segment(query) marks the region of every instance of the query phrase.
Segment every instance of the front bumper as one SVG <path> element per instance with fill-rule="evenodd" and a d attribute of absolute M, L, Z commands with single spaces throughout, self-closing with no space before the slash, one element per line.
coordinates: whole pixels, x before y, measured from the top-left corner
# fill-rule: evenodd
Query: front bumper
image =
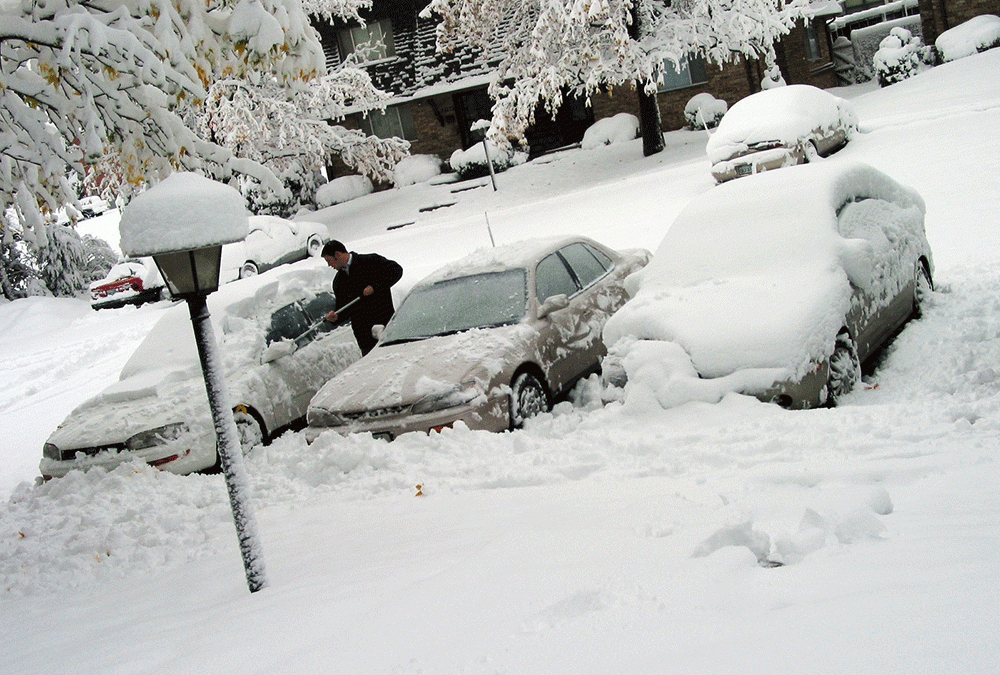
<path fill-rule="evenodd" d="M 315 441 L 323 432 L 334 431 L 342 435 L 361 433 L 369 433 L 378 438 L 393 440 L 404 433 L 417 432 L 429 433 L 453 427 L 458 422 L 471 429 L 498 432 L 504 431 L 510 428 L 509 396 L 504 393 L 490 397 L 486 402 L 476 402 L 423 414 L 412 414 L 408 406 L 378 414 L 370 414 L 345 420 L 340 425 L 335 418 L 342 419 L 323 410 L 311 409 L 308 416 L 309 424 L 305 430 L 305 436 L 308 443 Z"/>
<path fill-rule="evenodd" d="M 39 471 L 44 479 L 61 477 L 74 470 L 86 471 L 95 467 L 111 470 L 121 464 L 138 459 L 158 468 L 178 474 L 186 474 L 207 469 L 215 465 L 217 461 L 214 433 L 192 432 L 177 440 L 139 450 L 127 450 L 121 443 L 99 448 L 60 449 L 60 455 L 68 459 L 54 459 L 43 456 L 39 464 Z"/>

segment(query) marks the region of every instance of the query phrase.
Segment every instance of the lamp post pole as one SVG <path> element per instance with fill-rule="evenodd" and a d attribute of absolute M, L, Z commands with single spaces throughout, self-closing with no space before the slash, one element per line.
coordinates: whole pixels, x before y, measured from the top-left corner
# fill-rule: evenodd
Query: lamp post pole
<path fill-rule="evenodd" d="M 208 311 L 206 295 L 200 293 L 186 297 L 204 377 L 208 399 L 217 436 L 217 449 L 225 478 L 249 589 L 253 593 L 265 587 L 267 583 L 262 553 L 257 530 L 257 524 L 249 499 L 249 483 L 243 461 L 242 450 L 219 360 L 217 346 Z"/>

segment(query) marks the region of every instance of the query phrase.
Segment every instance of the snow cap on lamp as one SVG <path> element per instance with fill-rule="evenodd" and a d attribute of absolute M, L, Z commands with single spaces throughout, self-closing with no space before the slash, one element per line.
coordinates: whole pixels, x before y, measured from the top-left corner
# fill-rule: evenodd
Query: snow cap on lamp
<path fill-rule="evenodd" d="M 147 256 L 176 251 L 196 249 L 244 240 L 249 230 L 247 210 L 243 196 L 232 187 L 191 172 L 175 173 L 138 196 L 124 209 L 119 227 L 121 250 L 128 256 Z"/>

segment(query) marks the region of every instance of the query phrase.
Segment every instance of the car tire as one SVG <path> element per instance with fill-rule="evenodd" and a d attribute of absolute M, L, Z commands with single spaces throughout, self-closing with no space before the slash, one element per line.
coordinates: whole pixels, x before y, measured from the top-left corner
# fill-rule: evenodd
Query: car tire
<path fill-rule="evenodd" d="M 246 406 L 240 405 L 235 408 L 233 414 L 237 429 L 240 443 L 243 455 L 246 456 L 256 447 L 265 443 L 266 439 L 266 433 L 261 422 Z"/>
<path fill-rule="evenodd" d="M 917 264 L 915 275 L 913 305 L 912 314 L 913 318 L 920 318 L 928 297 L 930 293 L 934 290 L 932 278 L 928 268 L 925 262 L 921 260 Z"/>
<path fill-rule="evenodd" d="M 248 278 L 254 276 L 256 276 L 259 272 L 258 266 L 252 261 L 248 261 L 240 268 L 239 277 L 241 279 Z"/>
<path fill-rule="evenodd" d="M 321 254 L 324 244 L 323 240 L 317 235 L 313 235 L 308 238 L 306 245 L 306 251 L 308 256 L 313 257 L 317 257 Z"/>
<path fill-rule="evenodd" d="M 515 377 L 511 386 L 510 421 L 510 429 L 517 429 L 522 427 L 526 419 L 551 409 L 551 399 L 547 387 L 541 382 L 537 376 L 529 372 L 522 372 Z"/>
<path fill-rule="evenodd" d="M 831 406 L 836 406 L 848 394 L 854 389 L 861 377 L 861 365 L 859 360 L 857 347 L 852 337 L 846 331 L 837 335 L 834 352 L 829 359 L 829 373 L 827 383 L 827 403 Z"/>

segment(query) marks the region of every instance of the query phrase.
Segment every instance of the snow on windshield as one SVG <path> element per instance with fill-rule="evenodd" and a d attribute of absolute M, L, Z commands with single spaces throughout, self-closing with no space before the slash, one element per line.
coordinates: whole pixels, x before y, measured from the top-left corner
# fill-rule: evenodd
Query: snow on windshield
<path fill-rule="evenodd" d="M 710 136 L 706 149 L 709 158 L 712 163 L 723 161 L 753 144 L 771 141 L 776 141 L 786 145 L 794 145 L 797 140 L 818 129 L 827 129 L 843 123 L 856 127 L 856 117 L 849 103 L 820 89 L 807 85 L 791 85 L 762 91 L 738 101 L 725 115 L 714 133 Z"/>
<path fill-rule="evenodd" d="M 471 329 L 511 324 L 523 319 L 526 308 L 526 273 L 524 269 L 512 269 L 500 272 L 486 273 L 444 280 L 415 288 L 406 299 L 391 321 L 384 336 L 384 343 L 458 332 Z"/>

